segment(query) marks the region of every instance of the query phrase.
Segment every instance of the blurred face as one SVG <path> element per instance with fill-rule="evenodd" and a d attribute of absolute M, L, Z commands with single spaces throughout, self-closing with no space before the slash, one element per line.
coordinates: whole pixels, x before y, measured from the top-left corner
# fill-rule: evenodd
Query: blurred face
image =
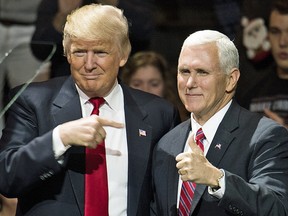
<path fill-rule="evenodd" d="M 86 41 L 76 40 L 71 42 L 70 51 L 67 55 L 68 62 L 70 63 L 71 73 L 78 87 L 86 94 L 90 97 L 102 96 L 103 97 L 107 95 L 116 83 L 117 79 L 118 69 L 126 63 L 126 58 L 121 58 L 118 50 L 116 44 L 99 41 Z"/>
<path fill-rule="evenodd" d="M 271 14 L 270 16 L 269 27 L 269 39 L 271 44 L 271 48 L 273 56 L 277 64 L 278 68 L 282 71 L 286 71 L 287 75 L 288 73 L 288 14 L 283 15 L 278 12 L 278 11 L 274 10 Z"/>
<path fill-rule="evenodd" d="M 149 66 L 142 67 L 137 70 L 132 76 L 130 82 L 130 87 L 138 89 L 163 97 L 164 87 L 164 81 L 160 71 L 155 67 L 150 65 L 147 65 Z"/>
<path fill-rule="evenodd" d="M 179 58 L 178 67 L 178 73 L 177 78 L 179 95 L 183 103 L 188 111 L 193 113 L 194 118 L 198 123 L 203 124 L 213 115 L 227 104 L 232 97 L 235 86 L 239 77 L 239 71 L 235 69 L 228 75 L 221 71 L 218 58 L 217 48 L 215 43 L 208 43 L 208 44 L 188 46 L 182 48 Z"/>

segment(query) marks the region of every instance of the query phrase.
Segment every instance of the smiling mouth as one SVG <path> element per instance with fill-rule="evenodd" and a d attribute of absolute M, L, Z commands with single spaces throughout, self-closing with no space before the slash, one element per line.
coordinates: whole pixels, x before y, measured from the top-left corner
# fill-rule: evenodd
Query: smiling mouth
<path fill-rule="evenodd" d="M 202 94 L 197 94 L 193 93 L 195 94 L 188 93 L 184 94 L 189 97 L 200 97 L 201 95 Z"/>
<path fill-rule="evenodd" d="M 102 74 L 84 74 L 83 77 L 85 77 L 87 79 L 95 79 L 99 78 Z"/>

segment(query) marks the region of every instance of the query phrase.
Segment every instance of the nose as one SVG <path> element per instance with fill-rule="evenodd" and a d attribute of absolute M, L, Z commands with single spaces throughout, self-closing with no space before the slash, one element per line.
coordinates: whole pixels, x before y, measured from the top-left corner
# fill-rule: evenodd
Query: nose
<path fill-rule="evenodd" d="M 286 46 L 284 47 L 288 46 L 288 33 L 284 32 L 286 33 L 282 33 L 280 36 L 279 41 L 280 46 L 282 47 Z"/>
<path fill-rule="evenodd" d="M 142 86 L 142 90 L 146 92 L 150 92 L 150 89 L 148 84 L 146 83 L 145 82 Z"/>
<path fill-rule="evenodd" d="M 191 74 L 188 79 L 186 84 L 187 88 L 193 88 L 196 84 L 196 80 L 194 75 L 192 74 Z"/>
<path fill-rule="evenodd" d="M 90 70 L 96 67 L 95 65 L 97 64 L 95 64 L 96 60 L 94 54 L 92 51 L 88 51 L 85 58 L 85 68 L 89 70 Z"/>

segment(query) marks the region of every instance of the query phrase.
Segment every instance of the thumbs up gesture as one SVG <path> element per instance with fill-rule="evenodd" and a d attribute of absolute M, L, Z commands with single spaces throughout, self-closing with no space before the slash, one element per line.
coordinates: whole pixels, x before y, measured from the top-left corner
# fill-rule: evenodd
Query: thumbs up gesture
<path fill-rule="evenodd" d="M 194 134 L 191 133 L 188 138 L 188 143 L 191 151 L 183 152 L 176 156 L 176 160 L 177 162 L 176 166 L 181 177 L 181 181 L 190 181 L 199 184 L 203 184 L 209 186 L 213 188 L 218 186 L 218 179 L 223 173 L 216 167 L 211 164 L 204 155 L 203 151 L 199 147 L 194 140 Z"/>

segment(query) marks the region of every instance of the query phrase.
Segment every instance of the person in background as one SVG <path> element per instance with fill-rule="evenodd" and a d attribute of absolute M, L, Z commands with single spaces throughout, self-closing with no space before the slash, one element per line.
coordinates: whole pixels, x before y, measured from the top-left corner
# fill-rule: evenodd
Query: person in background
<path fill-rule="evenodd" d="M 126 84 L 134 88 L 142 90 L 159 96 L 160 97 L 166 97 L 165 90 L 166 90 L 165 85 L 167 80 L 168 72 L 167 63 L 164 57 L 158 53 L 151 51 L 141 51 L 136 53 L 128 59 L 128 61 L 121 71 L 121 80 Z"/>
<path fill-rule="evenodd" d="M 17 199 L 16 198 L 10 199 L 7 198 L 0 194 L 0 216 L 15 216 L 16 212 Z"/>
<path fill-rule="evenodd" d="M 168 68 L 168 64 L 164 56 L 154 51 L 139 51 L 133 55 L 129 58 L 127 63 L 121 70 L 120 77 L 123 82 L 133 88 L 145 91 L 158 96 L 163 97 L 178 107 L 182 120 L 187 119 L 187 113 L 185 109 L 180 102 L 178 95 L 176 92 L 176 82 L 174 86 L 174 78 L 172 77 L 173 73 Z"/>
<path fill-rule="evenodd" d="M 6 58 L 0 65 L 0 112 L 6 103 L 6 96 L 7 90 L 16 86 L 24 83 L 35 75 L 35 70 L 38 66 L 39 62 L 33 55 L 30 50 L 29 45 L 32 35 L 34 31 L 37 11 L 37 8 L 41 0 L 0 0 L 0 60 L 4 57 L 6 53 L 13 49 L 10 58 Z M 2 130 L 5 124 L 5 119 L 0 117 L 0 138 L 2 133 Z M 46 77 L 42 77 L 40 80 L 46 79 Z"/>
<path fill-rule="evenodd" d="M 153 6 L 153 2 L 140 0 L 67 0 L 42 0 L 42 1 L 38 9 L 36 28 L 31 41 L 53 43 L 57 45 L 57 50 L 51 60 L 51 72 L 50 76 L 51 78 L 70 74 L 69 64 L 63 53 L 62 39 L 63 27 L 65 23 L 67 15 L 73 10 L 81 6 L 93 3 L 99 3 L 105 5 L 110 5 L 115 6 L 123 10 L 124 14 L 127 18 L 130 26 L 130 39 L 132 46 L 132 53 L 142 50 L 148 49 L 150 45 L 150 41 L 154 30 Z M 36 57 L 40 59 L 47 55 L 45 50 L 41 50 L 33 50 Z"/>
<path fill-rule="evenodd" d="M 271 48 L 268 36 L 268 24 L 269 16 L 272 0 L 242 0 L 242 6 L 240 22 L 234 42 L 236 45 L 239 53 L 241 76 L 238 82 L 237 86 L 237 90 L 235 94 L 236 101 L 243 107 L 249 110 L 250 101 L 249 92 L 252 93 L 254 86 L 260 78 L 265 76 L 267 70 L 273 63 L 273 58 L 271 54 Z M 230 38 L 231 40 L 234 38 Z"/>
<path fill-rule="evenodd" d="M 268 31 L 269 41 L 271 45 L 271 52 L 275 63 L 267 69 L 263 76 L 259 80 L 255 80 L 253 87 L 246 95 L 246 98 L 249 102 L 249 109 L 254 112 L 258 112 L 269 117 L 288 128 L 288 33 L 288 1 L 284 0 L 275 0 L 272 4 L 269 19 Z"/>
<path fill-rule="evenodd" d="M 96 215 L 106 216 L 135 215 L 149 215 L 149 205 L 152 197 L 151 176 L 151 168 L 152 150 L 159 139 L 180 122 L 179 113 L 173 106 L 164 99 L 148 93 L 134 89 L 119 83 L 117 79 L 119 68 L 125 65 L 131 49 L 129 38 L 128 22 L 120 9 L 110 5 L 90 4 L 81 7 L 68 15 L 64 28 L 63 41 L 64 51 L 71 68 L 71 76 L 66 76 L 50 79 L 46 82 L 30 84 L 8 111 L 7 123 L 0 141 L 0 193 L 8 197 L 18 197 L 17 215 L 65 216 Z"/>
<path fill-rule="evenodd" d="M 151 204 L 151 215 L 164 215 L 168 216 L 185 215 L 210 216 L 215 215 L 219 216 L 238 215 L 288 215 L 288 132 L 286 128 L 274 121 L 259 114 L 244 109 L 233 99 L 240 75 L 238 50 L 231 40 L 225 35 L 217 31 L 209 30 L 202 30 L 191 34 L 184 42 L 179 57 L 177 78 L 179 95 L 186 108 L 191 114 L 191 118 L 177 126 L 161 138 L 155 148 L 152 161 L 152 175 L 154 198 Z"/>

